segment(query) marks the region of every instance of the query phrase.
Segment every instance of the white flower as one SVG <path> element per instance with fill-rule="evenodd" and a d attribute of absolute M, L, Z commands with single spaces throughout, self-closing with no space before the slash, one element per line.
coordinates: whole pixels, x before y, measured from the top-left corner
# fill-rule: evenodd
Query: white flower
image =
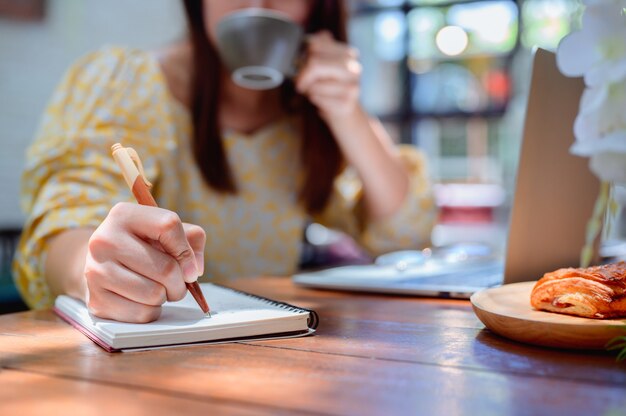
<path fill-rule="evenodd" d="M 613 152 L 626 153 L 626 79 L 624 82 L 605 85 L 599 87 L 587 88 L 582 95 L 579 112 L 574 124 L 574 132 L 576 140 L 571 149 L 572 153 L 582 156 L 589 156 L 601 152 Z"/>
<path fill-rule="evenodd" d="M 562 73 L 571 77 L 584 76 L 586 84 L 591 87 L 608 82 L 621 81 L 626 75 L 626 33 L 626 17 L 623 12 L 626 7 L 626 0 L 587 0 L 583 2 L 586 6 L 582 19 L 582 30 L 571 33 L 560 42 L 557 53 L 557 62 Z"/>
<path fill-rule="evenodd" d="M 603 180 L 622 184 L 626 184 L 626 153 L 613 153 L 606 152 L 602 153 L 598 153 L 590 158 L 590 164 L 591 170 Z"/>
<path fill-rule="evenodd" d="M 581 99 L 579 112 L 574 125 L 575 142 L 570 151 L 577 155 L 590 157 L 590 166 L 593 172 L 604 181 L 626 184 L 626 0 L 584 0 L 586 7 L 582 20 L 582 29 L 565 37 L 559 45 L 557 53 L 557 63 L 562 73 L 568 76 L 584 76 L 586 88 Z"/>

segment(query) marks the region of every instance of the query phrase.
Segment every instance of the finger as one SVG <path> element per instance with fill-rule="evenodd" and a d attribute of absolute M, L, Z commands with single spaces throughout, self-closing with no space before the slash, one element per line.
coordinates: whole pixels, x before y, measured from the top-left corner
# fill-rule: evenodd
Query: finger
<path fill-rule="evenodd" d="M 330 107 L 328 106 L 333 107 L 337 106 L 343 101 L 338 98 L 334 97 L 327 97 L 327 96 L 312 94 L 314 95 L 309 96 L 309 100 L 315 104 L 319 106 Z"/>
<path fill-rule="evenodd" d="M 144 280 L 149 279 L 163 288 L 168 301 L 176 301 L 182 299 L 186 293 L 186 288 L 182 269 L 179 263 L 170 255 L 151 244 L 135 236 L 132 236 L 133 243 L 132 248 L 120 250 L 117 254 L 117 259 L 119 263 L 127 269 L 141 276 Z M 122 295 L 126 294 L 112 290 Z M 154 303 L 142 302 L 152 304 Z"/>
<path fill-rule="evenodd" d="M 187 223 L 183 223 L 183 227 L 188 241 L 194 252 L 200 276 L 204 274 L 204 252 L 206 241 L 206 234 L 204 230 L 200 227 L 196 225 Z"/>
<path fill-rule="evenodd" d="M 346 104 L 346 100 L 342 98 L 322 96 L 316 95 L 312 95 L 308 97 L 310 101 L 323 112 L 327 114 L 331 114 L 340 115 L 349 113 L 352 107 Z"/>
<path fill-rule="evenodd" d="M 358 97 L 359 90 L 359 86 L 358 82 L 350 82 L 331 80 L 319 80 L 309 87 L 309 94 L 314 95 L 339 98 L 350 99 Z"/>
<path fill-rule="evenodd" d="M 119 222 L 134 234 L 143 239 L 150 239 L 158 241 L 166 252 L 178 262 L 183 270 L 185 282 L 194 282 L 199 275 L 193 250 L 188 242 L 180 219 L 176 213 L 161 208 L 125 203 L 120 203 L 113 207 L 110 214 L 119 217 Z"/>
<path fill-rule="evenodd" d="M 200 273 L 198 269 L 194 252 L 189 243 L 185 234 L 180 218 L 175 213 L 171 212 L 162 217 L 158 229 L 158 235 L 156 239 L 160 242 L 166 252 L 176 259 L 182 268 L 185 281 L 190 283 L 196 281 Z"/>
<path fill-rule="evenodd" d="M 161 307 L 142 304 L 130 300 L 107 290 L 98 290 L 90 294 L 88 305 L 89 311 L 96 316 L 105 319 L 110 319 L 123 322 L 140 323 L 146 323 L 154 321 L 158 319 L 161 313 Z"/>
<path fill-rule="evenodd" d="M 310 42 L 325 42 L 334 41 L 334 37 L 332 33 L 328 30 L 324 29 L 319 31 L 318 32 L 307 35 L 307 41 Z"/>
<path fill-rule="evenodd" d="M 346 44 L 332 40 L 332 37 L 330 41 L 326 40 L 310 39 L 307 40 L 307 46 L 306 50 L 309 55 L 315 55 L 319 54 L 327 56 L 346 57 L 356 59 L 359 57 L 359 53 L 357 49 Z"/>
<path fill-rule="evenodd" d="M 164 286 L 133 271 L 118 263 L 112 263 L 107 269 L 105 279 L 101 279 L 100 287 L 134 302 L 152 306 L 161 306 L 167 299 L 166 290 Z"/>
<path fill-rule="evenodd" d="M 126 268 L 140 275 L 145 279 L 150 279 L 164 286 L 168 300 L 180 300 L 186 293 L 182 268 L 178 262 L 166 252 L 158 241 L 150 239 L 144 240 L 132 233 L 119 233 L 115 230 L 108 230 L 111 232 L 95 232 L 89 240 L 89 253 L 95 262 L 94 264 L 110 264 L 112 259 Z M 109 272 L 103 271 L 101 275 L 108 279 Z M 106 234 L 118 233 L 114 239 Z"/>
<path fill-rule="evenodd" d="M 296 87 L 300 93 L 306 93 L 313 83 L 321 79 L 327 79 L 348 82 L 358 82 L 361 70 L 360 64 L 356 61 L 351 59 L 343 59 L 331 58 L 319 56 L 309 58 L 296 80 Z"/>

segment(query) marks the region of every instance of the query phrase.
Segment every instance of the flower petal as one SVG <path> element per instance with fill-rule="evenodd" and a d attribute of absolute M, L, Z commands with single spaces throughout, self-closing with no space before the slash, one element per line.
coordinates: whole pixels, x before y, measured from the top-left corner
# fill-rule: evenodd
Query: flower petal
<path fill-rule="evenodd" d="M 560 71 L 565 75 L 569 77 L 574 77 L 581 76 L 597 62 L 601 58 L 594 45 L 594 39 L 581 31 L 571 33 L 562 39 L 558 46 L 557 53 L 557 64 Z"/>
<path fill-rule="evenodd" d="M 624 27 L 625 22 L 624 17 L 621 12 L 624 6 L 620 6 L 621 1 L 602 0 L 592 4 L 588 5 L 583 13 L 582 22 L 582 31 L 585 32 L 594 39 L 609 38 L 617 31 Z"/>
<path fill-rule="evenodd" d="M 601 85 L 596 87 L 589 87 L 584 90 L 581 97 L 579 113 L 587 113 L 600 110 L 600 109 L 608 98 L 608 87 L 605 85 Z"/>
<path fill-rule="evenodd" d="M 575 145 L 580 142 L 593 142 L 597 140 L 600 134 L 598 127 L 599 121 L 598 112 L 592 112 L 585 114 L 580 114 L 576 117 L 573 128 L 574 134 L 576 141 Z M 583 153 L 575 152 L 575 154 L 583 155 L 587 156 L 590 153 Z"/>
<path fill-rule="evenodd" d="M 626 155 L 626 130 L 620 130 L 611 133 L 601 138 L 597 138 L 593 140 L 578 140 L 571 146 L 570 151 L 572 153 L 581 156 L 590 156 L 602 153 L 609 153 Z M 622 168 L 626 171 L 626 163 Z"/>
<path fill-rule="evenodd" d="M 585 74 L 584 78 L 587 86 L 592 87 L 607 83 L 611 83 L 626 80 L 626 55 L 619 60 L 605 61 L 600 63 L 589 69 Z"/>
<path fill-rule="evenodd" d="M 601 180 L 605 181 L 621 183 L 626 183 L 626 153 L 600 153 L 592 156 L 590 159 L 590 168 Z"/>

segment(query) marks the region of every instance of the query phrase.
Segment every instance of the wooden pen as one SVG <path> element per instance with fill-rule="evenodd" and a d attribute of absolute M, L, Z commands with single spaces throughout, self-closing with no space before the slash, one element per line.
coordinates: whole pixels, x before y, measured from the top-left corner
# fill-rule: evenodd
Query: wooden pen
<path fill-rule="evenodd" d="M 158 206 L 150 192 L 152 185 L 145 176 L 142 164 L 136 151 L 131 148 L 124 148 L 120 143 L 116 143 L 111 148 L 113 158 L 120 168 L 125 180 L 139 204 L 156 207 Z M 208 304 L 201 290 L 199 283 L 197 281 L 192 283 L 186 283 L 187 288 L 194 298 L 204 313 L 210 317 L 210 312 Z"/>

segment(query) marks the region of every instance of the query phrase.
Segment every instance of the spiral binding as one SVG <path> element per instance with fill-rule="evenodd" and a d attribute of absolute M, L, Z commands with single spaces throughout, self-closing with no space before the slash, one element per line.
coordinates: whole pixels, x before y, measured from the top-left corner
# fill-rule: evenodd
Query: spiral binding
<path fill-rule="evenodd" d="M 278 301 L 253 294 L 228 287 L 214 283 L 215 286 L 218 286 L 246 296 L 251 297 L 258 300 L 270 305 L 275 306 L 293 312 L 305 312 L 309 313 L 309 317 L 307 321 L 307 326 L 311 329 L 316 329 L 319 323 L 319 316 L 314 310 L 299 307 L 283 302 Z"/>

